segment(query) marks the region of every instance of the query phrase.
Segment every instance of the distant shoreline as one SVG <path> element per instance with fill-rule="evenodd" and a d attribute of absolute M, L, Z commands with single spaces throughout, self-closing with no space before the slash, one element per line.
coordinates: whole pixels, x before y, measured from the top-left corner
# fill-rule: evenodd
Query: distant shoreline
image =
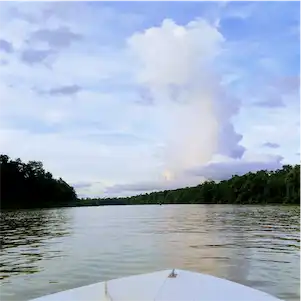
<path fill-rule="evenodd" d="M 266 171 L 262 170 L 254 173 L 250 172 L 241 176 L 236 175 L 229 179 L 220 182 L 208 181 L 197 186 L 178 189 L 161 191 L 129 197 L 109 198 L 84 198 L 79 200 L 79 206 L 104 206 L 111 202 L 118 202 L 119 204 L 131 205 L 190 204 L 200 204 L 204 205 L 209 204 L 249 205 L 300 205 L 300 165 L 284 165 L 281 169 L 274 171 Z"/>
<path fill-rule="evenodd" d="M 300 165 L 285 165 L 280 169 L 273 171 L 262 170 L 255 172 L 250 172 L 242 176 L 234 175 L 230 179 L 217 182 L 211 181 L 207 181 L 194 187 L 189 187 L 172 190 L 168 190 L 149 193 L 128 197 L 106 198 L 78 198 L 74 188 L 65 182 L 62 178 L 54 179 L 51 173 L 44 170 L 42 162 L 30 161 L 24 164 L 20 159 L 12 160 L 6 155 L 0 155 L 1 181 L 1 210 L 10 209 L 32 209 L 78 207 L 97 206 L 147 205 L 196 204 L 205 205 L 221 204 L 236 205 L 300 205 Z"/>
<path fill-rule="evenodd" d="M 242 204 L 210 203 L 212 204 L 205 203 L 201 204 L 201 203 L 197 204 L 183 203 L 180 203 L 176 204 L 161 204 L 163 205 L 155 204 L 127 204 L 115 205 L 111 204 L 103 205 L 78 205 L 64 206 L 54 207 L 50 207 L 22 208 L 4 208 L 6 209 L 1 208 L 0 213 L 1 216 L 1 212 L 20 211 L 26 211 L 30 210 L 30 211 L 61 209 L 89 207 L 106 207 L 111 206 L 109 207 L 120 206 L 128 206 L 126 207 L 133 206 L 171 206 L 173 205 L 178 206 L 176 205 L 183 206 L 193 206 L 197 205 L 206 206 L 210 206 L 214 205 L 219 206 L 223 206 L 248 207 L 246 206 L 253 207 L 257 207 L 255 206 L 262 207 L 274 207 L 278 206 L 289 207 L 300 207 L 300 204 L 282 204 L 278 203 L 256 204 Z"/>

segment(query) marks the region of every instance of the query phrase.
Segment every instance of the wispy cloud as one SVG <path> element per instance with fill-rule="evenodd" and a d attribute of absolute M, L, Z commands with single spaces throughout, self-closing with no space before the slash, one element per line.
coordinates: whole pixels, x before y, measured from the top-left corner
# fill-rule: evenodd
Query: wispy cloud
<path fill-rule="evenodd" d="M 8 53 L 12 53 L 14 51 L 12 43 L 9 42 L 3 39 L 0 39 L 0 50 L 5 52 Z"/>
<path fill-rule="evenodd" d="M 278 148 L 281 146 L 279 144 L 270 142 L 267 142 L 262 145 L 265 147 L 274 148 Z"/>
<path fill-rule="evenodd" d="M 72 186 L 76 189 L 88 188 L 92 186 L 92 183 L 86 182 L 75 182 L 77 183 L 72 183 Z"/>
<path fill-rule="evenodd" d="M 281 162 L 283 158 L 281 156 L 252 154 L 246 153 L 243 159 L 232 159 L 224 157 L 216 161 L 213 160 L 204 165 L 198 166 L 187 170 L 179 177 L 172 180 L 158 181 L 147 181 L 143 182 L 139 181 L 135 183 L 119 184 L 109 186 L 105 188 L 104 193 L 106 195 L 114 194 L 115 196 L 140 194 L 143 192 L 149 192 L 176 189 L 182 187 L 189 187 L 198 185 L 207 180 L 216 180 L 214 181 L 226 180 L 235 175 L 242 175 L 249 172 L 255 172 L 259 170 L 276 170 L 283 166 Z"/>
<path fill-rule="evenodd" d="M 21 56 L 21 60 L 25 63 L 31 64 L 35 64 L 45 62 L 47 58 L 54 54 L 54 51 L 50 50 L 44 50 L 30 49 L 26 49 L 22 52 Z"/>
<path fill-rule="evenodd" d="M 61 48 L 70 46 L 72 42 L 78 41 L 82 39 L 82 35 L 69 31 L 71 30 L 67 27 L 58 27 L 60 28 L 52 29 L 41 29 L 34 31 L 31 35 L 29 40 L 34 43 L 35 42 L 46 42 L 51 49 L 54 48 Z"/>
<path fill-rule="evenodd" d="M 50 89 L 47 93 L 53 96 L 60 95 L 72 95 L 78 93 L 82 88 L 77 85 L 66 85 L 68 86 L 63 86 L 55 88 Z"/>
<path fill-rule="evenodd" d="M 281 98 L 277 97 L 277 98 L 263 100 L 255 102 L 254 105 L 265 108 L 272 108 L 285 107 L 285 106 Z"/>
<path fill-rule="evenodd" d="M 231 160 L 224 162 L 214 162 L 201 167 L 197 167 L 187 172 L 191 174 L 195 176 L 201 176 L 208 179 L 217 180 L 223 180 L 228 179 L 232 176 L 237 175 L 242 175 L 249 172 L 254 172 L 260 170 L 275 170 L 281 167 L 281 162 L 283 158 L 280 156 L 268 156 L 260 160 L 255 158 L 252 160 L 248 159 L 244 160 Z"/>

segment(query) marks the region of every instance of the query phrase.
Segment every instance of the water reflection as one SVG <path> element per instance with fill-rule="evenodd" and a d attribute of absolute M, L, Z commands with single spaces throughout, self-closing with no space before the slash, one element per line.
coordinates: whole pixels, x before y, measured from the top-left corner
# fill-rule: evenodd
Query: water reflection
<path fill-rule="evenodd" d="M 234 206 L 224 210 L 218 220 L 222 225 L 219 230 L 227 239 L 227 243 L 226 247 L 231 251 L 230 260 L 227 265 L 227 278 L 235 281 L 264 291 L 268 287 L 270 293 L 287 300 L 292 296 L 291 292 L 296 291 L 295 298 L 298 294 L 295 284 L 300 281 L 299 276 L 300 226 L 300 213 L 299 208 L 289 207 L 279 207 Z M 221 236 L 218 241 L 223 241 Z M 218 224 L 215 229 L 219 229 Z M 281 281 L 282 285 L 278 285 Z"/>
<path fill-rule="evenodd" d="M 62 255 L 60 250 L 56 250 L 55 245 L 55 239 L 66 236 L 70 234 L 70 230 L 67 225 L 69 224 L 70 217 L 68 217 L 67 211 L 63 209 L 59 210 L 33 210 L 11 211 L 2 211 L 0 223 L 1 237 L 1 253 L 0 274 L 0 279 L 6 279 L 13 275 L 32 274 L 41 271 L 42 267 L 39 265 L 39 261 L 52 258 L 59 257 Z"/>
<path fill-rule="evenodd" d="M 118 277 L 164 269 L 173 267 L 206 273 L 238 282 L 261 290 L 288 301 L 299 300 L 300 214 L 299 207 L 254 206 L 196 205 L 186 206 L 178 205 L 164 206 L 131 206 L 72 208 L 53 210 L 2 212 L 1 221 L 2 242 L 1 247 L 2 258 L 1 267 L 1 275 L 6 278 L 2 280 L 1 297 L 8 301 L 22 301 L 59 291 Z"/>

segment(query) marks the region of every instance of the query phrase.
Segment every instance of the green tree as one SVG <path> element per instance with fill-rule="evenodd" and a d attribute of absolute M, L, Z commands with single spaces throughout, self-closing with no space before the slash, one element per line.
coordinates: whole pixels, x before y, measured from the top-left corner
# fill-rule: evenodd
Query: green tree
<path fill-rule="evenodd" d="M 261 170 L 256 172 L 250 172 L 242 176 L 234 175 L 229 179 L 218 182 L 211 181 L 207 181 L 195 187 L 190 187 L 173 190 L 168 190 L 124 198 L 114 199 L 129 205 L 142 204 L 220 204 L 218 203 L 230 204 L 300 204 L 300 165 L 291 166 L 285 165 L 281 169 L 274 171 Z M 102 200 L 107 200 L 107 204 L 112 204 L 113 199 L 99 199 Z"/>
<path fill-rule="evenodd" d="M 44 170 L 42 162 L 36 161 L 29 161 L 27 164 L 22 162 L 19 158 L 15 160 L 10 159 L 7 155 L 0 155 L 1 195 L 1 209 L 37 208 L 55 207 L 75 205 L 77 198 L 74 188 L 70 186 L 62 179 L 54 179 L 51 173 Z"/>

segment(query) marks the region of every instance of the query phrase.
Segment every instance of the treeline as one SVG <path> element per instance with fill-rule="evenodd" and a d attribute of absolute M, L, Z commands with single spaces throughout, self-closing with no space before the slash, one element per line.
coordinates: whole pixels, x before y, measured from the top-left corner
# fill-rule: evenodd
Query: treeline
<path fill-rule="evenodd" d="M 0 187 L 1 197 L 0 202 L 1 209 L 41 208 L 45 208 L 69 206 L 74 206 L 77 202 L 77 196 L 73 187 L 69 186 L 62 178 L 54 179 L 51 173 L 44 170 L 42 162 L 30 161 L 24 164 L 20 159 L 12 160 L 6 155 L 0 155 L 0 174 L 1 178 Z"/>
<path fill-rule="evenodd" d="M 263 170 L 256 172 L 250 172 L 242 176 L 235 175 L 230 179 L 219 182 L 209 181 L 203 183 L 195 187 L 191 187 L 173 190 L 168 190 L 124 198 L 102 198 L 95 199 L 88 198 L 79 200 L 81 205 L 93 205 L 97 206 L 110 204 L 127 205 L 150 204 L 300 204 L 300 165 L 290 166 L 292 165 L 284 165 L 281 169 L 274 171 L 269 171 Z"/>
<path fill-rule="evenodd" d="M 211 181 L 207 181 L 195 187 L 189 187 L 180 189 L 163 191 L 144 194 L 130 197 L 110 198 L 86 198 L 78 199 L 75 190 L 62 179 L 54 179 L 51 173 L 44 170 L 42 162 L 30 161 L 24 164 L 20 159 L 12 160 L 6 155 L 0 155 L 0 177 L 1 175 L 0 190 L 1 194 L 0 203 L 1 209 L 42 208 L 73 206 L 129 205 L 148 204 L 300 204 L 300 165 L 285 165 L 280 169 L 273 171 L 262 170 L 257 172 L 250 172 L 242 176 L 235 175 L 231 179 L 218 182 Z"/>

